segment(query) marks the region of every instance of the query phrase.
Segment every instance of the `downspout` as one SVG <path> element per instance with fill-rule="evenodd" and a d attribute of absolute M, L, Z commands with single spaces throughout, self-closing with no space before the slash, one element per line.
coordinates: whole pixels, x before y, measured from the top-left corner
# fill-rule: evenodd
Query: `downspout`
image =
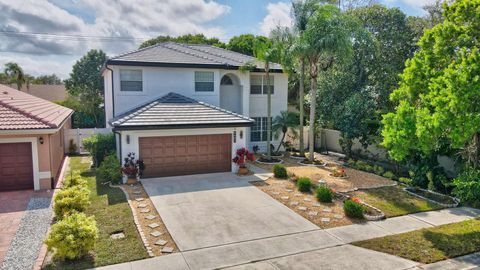
<path fill-rule="evenodd" d="M 112 97 L 112 118 L 115 117 L 115 106 L 114 89 L 114 75 L 113 70 L 106 65 L 105 64 L 105 68 L 111 71 L 111 83 L 112 93 L 111 91 Z"/>
<path fill-rule="evenodd" d="M 118 134 L 119 136 L 119 154 L 120 166 L 122 163 L 122 138 L 121 133 L 117 131 L 113 131 L 114 134 Z"/>
<path fill-rule="evenodd" d="M 51 189 L 53 190 L 55 187 L 55 180 L 53 174 L 53 166 L 52 153 L 51 149 L 52 145 L 51 140 L 51 136 L 49 133 L 48 137 L 48 141 L 49 161 L 50 173 Z"/>

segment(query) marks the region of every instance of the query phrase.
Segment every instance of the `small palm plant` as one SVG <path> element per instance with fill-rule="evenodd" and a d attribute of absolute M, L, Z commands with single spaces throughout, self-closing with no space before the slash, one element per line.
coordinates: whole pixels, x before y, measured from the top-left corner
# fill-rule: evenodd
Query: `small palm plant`
<path fill-rule="evenodd" d="M 279 153 L 280 148 L 285 142 L 286 133 L 290 130 L 296 137 L 297 133 L 297 129 L 299 124 L 299 118 L 297 113 L 285 111 L 281 111 L 280 115 L 276 116 L 274 120 L 273 119 L 272 129 L 275 139 L 278 139 L 282 133 L 280 142 L 275 152 L 275 153 Z"/>

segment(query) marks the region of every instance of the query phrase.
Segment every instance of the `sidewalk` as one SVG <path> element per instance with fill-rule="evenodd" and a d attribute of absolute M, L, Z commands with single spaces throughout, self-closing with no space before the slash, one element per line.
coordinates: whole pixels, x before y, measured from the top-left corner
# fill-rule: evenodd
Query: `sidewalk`
<path fill-rule="evenodd" d="M 141 270 L 157 269 L 161 265 L 163 269 L 213 269 L 231 267 L 236 270 L 245 269 L 263 269 L 267 270 L 300 268 L 305 269 L 344 269 L 348 268 L 359 269 L 396 269 L 400 270 L 409 269 L 450 269 L 447 265 L 455 265 L 454 269 L 459 269 L 460 264 L 446 261 L 437 263 L 429 268 L 425 265 L 391 255 L 352 246 L 347 243 L 407 232 L 423 228 L 464 221 L 480 216 L 480 210 L 462 207 L 413 214 L 392 218 L 382 221 L 364 223 L 322 230 L 322 229 L 281 236 L 200 249 L 138 261 L 98 268 L 102 270 L 124 269 L 132 270 L 143 269 Z"/>

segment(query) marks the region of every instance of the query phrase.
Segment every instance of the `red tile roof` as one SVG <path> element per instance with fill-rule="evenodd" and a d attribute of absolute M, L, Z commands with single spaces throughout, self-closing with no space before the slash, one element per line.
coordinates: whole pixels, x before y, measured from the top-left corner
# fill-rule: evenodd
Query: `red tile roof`
<path fill-rule="evenodd" d="M 0 84 L 0 130 L 11 130 L 34 129 L 44 129 L 57 128 L 61 126 L 65 119 L 69 117 L 73 111 L 70 109 L 51 102 Z"/>

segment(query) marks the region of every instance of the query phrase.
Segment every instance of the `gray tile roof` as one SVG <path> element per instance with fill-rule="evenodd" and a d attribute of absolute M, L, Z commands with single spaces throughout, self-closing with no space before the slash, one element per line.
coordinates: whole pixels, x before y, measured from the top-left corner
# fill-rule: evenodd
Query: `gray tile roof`
<path fill-rule="evenodd" d="M 261 71 L 264 67 L 264 63 L 251 56 L 246 55 L 220 48 L 208 45 L 185 44 L 172 42 L 165 42 L 114 57 L 108 60 L 106 64 L 135 65 L 152 65 L 189 67 L 190 66 L 201 66 L 213 68 L 221 68 L 236 69 L 248 63 L 253 64 Z M 269 68 L 273 71 L 281 71 L 282 67 L 278 64 L 271 64 Z"/>
<path fill-rule="evenodd" d="M 195 100 L 176 93 L 171 93 L 133 109 L 111 120 L 110 123 L 117 129 L 156 129 L 179 128 L 204 127 L 220 127 L 249 126 L 253 124 L 254 120 L 250 118 L 201 102 Z"/>

